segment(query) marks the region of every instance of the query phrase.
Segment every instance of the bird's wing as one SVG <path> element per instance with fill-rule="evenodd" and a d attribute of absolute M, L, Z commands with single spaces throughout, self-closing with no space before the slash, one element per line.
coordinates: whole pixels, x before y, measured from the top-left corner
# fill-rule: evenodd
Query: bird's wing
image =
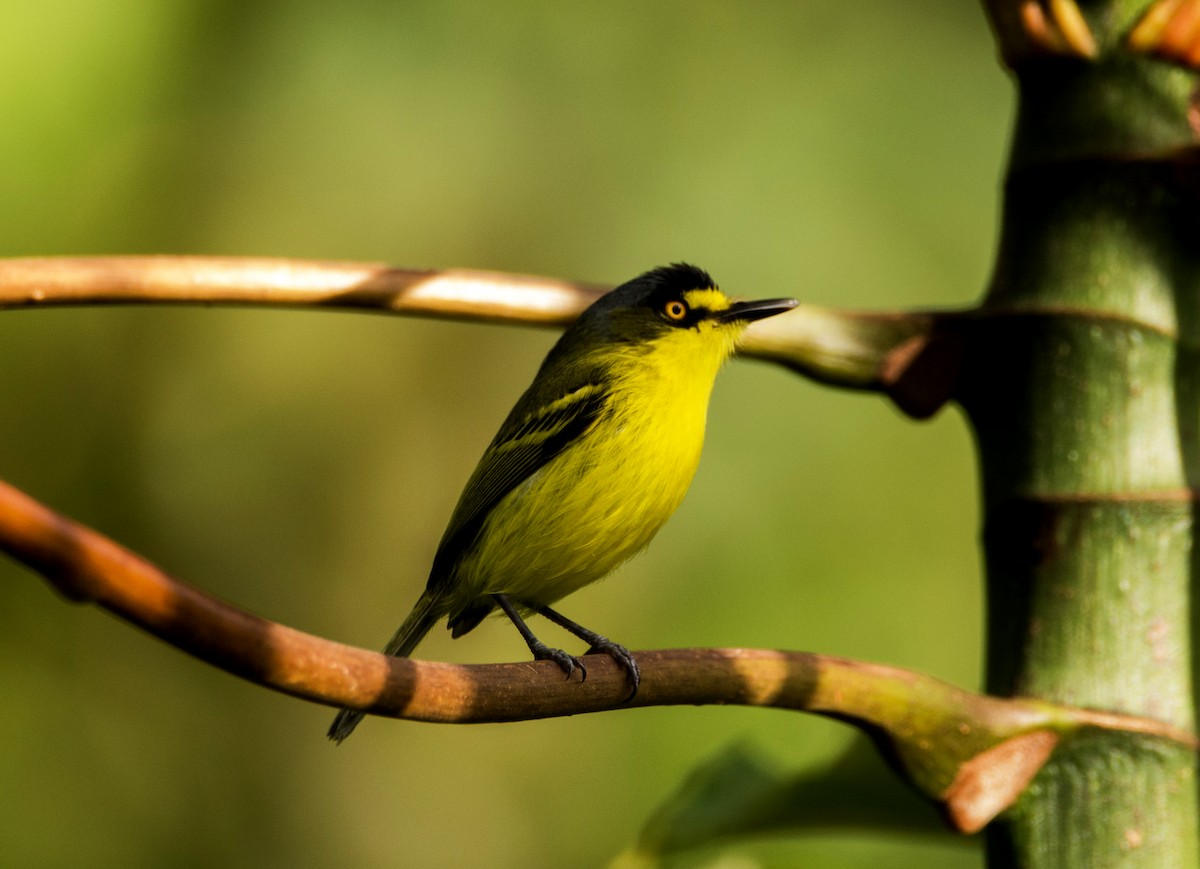
<path fill-rule="evenodd" d="M 550 401 L 537 401 L 538 396 L 528 393 L 518 403 L 487 450 L 467 484 L 440 543 L 429 577 L 429 589 L 435 589 L 449 580 L 454 562 L 472 545 L 489 513 L 503 497 L 553 459 L 584 433 L 600 415 L 608 398 L 608 390 L 597 383 L 586 383 Z"/>

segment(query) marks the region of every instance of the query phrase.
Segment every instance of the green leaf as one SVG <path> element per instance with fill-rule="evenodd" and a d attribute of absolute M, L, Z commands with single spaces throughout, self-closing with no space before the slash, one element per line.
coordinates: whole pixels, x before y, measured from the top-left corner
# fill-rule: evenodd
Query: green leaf
<path fill-rule="evenodd" d="M 766 833 L 790 833 L 851 827 L 864 830 L 930 834 L 948 831 L 934 806 L 914 793 L 887 767 L 867 738 L 857 736 L 833 764 L 821 770 L 796 773 L 780 770 L 780 765 L 752 746 L 737 743 L 695 769 L 668 800 L 653 813 L 640 835 L 635 852 L 644 857 L 669 854 L 712 843 L 718 839 Z"/>

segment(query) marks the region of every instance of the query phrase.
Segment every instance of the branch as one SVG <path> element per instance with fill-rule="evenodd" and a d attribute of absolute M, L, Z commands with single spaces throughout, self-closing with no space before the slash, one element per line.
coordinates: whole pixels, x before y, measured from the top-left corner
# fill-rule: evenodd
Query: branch
<path fill-rule="evenodd" d="M 381 263 L 347 262 L 255 257 L 157 256 L 0 258 L 0 308 L 109 304 L 209 304 L 325 308 L 557 326 L 568 325 L 605 287 L 538 277 L 462 269 L 419 270 L 395 268 Z"/>
<path fill-rule="evenodd" d="M 243 611 L 178 580 L 104 536 L 57 513 L 8 485 L 0 482 L 0 550 L 38 572 L 71 601 L 93 603 L 194 656 L 259 685 L 319 703 L 419 721 L 469 723 L 525 720 L 621 708 L 627 688 L 624 674 L 607 655 L 590 657 L 587 683 L 564 680 L 558 666 L 548 661 L 470 666 L 397 659 L 316 637 Z M 1195 745 L 1192 735 L 1159 722 L 1018 699 L 1003 699 L 970 693 L 927 676 L 895 668 L 810 653 L 739 649 L 685 649 L 638 652 L 643 685 L 629 706 L 735 704 L 807 711 L 847 721 L 872 734 L 914 786 L 942 804 L 959 830 L 977 830 L 1017 797 L 1062 737 L 1089 727 L 1116 730 Z"/>
<path fill-rule="evenodd" d="M 599 285 L 487 271 L 400 269 L 383 264 L 289 259 L 185 256 L 107 257 L 0 259 L 0 310 L 75 305 L 118 304 L 209 304 L 322 308 L 558 327 L 566 326 L 607 288 Z M 948 399 L 956 377 L 957 354 L 942 352 L 951 344 L 933 341 L 941 319 L 931 314 L 849 312 L 803 304 L 787 314 L 751 324 L 740 346 L 741 355 L 776 362 L 824 384 L 885 393 L 904 411 L 919 418 L 931 415 Z"/>

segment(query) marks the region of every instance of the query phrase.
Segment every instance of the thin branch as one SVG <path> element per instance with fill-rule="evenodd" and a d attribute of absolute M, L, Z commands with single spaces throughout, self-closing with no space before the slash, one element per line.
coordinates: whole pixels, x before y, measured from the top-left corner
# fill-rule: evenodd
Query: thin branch
<path fill-rule="evenodd" d="M 566 325 L 606 289 L 600 286 L 538 277 L 462 269 L 422 270 L 395 268 L 386 264 L 255 257 L 157 256 L 0 258 L 0 308 L 109 304 L 205 304 L 326 308 L 556 326 Z"/>
<path fill-rule="evenodd" d="M 10 486 L 0 482 L 0 550 L 38 572 L 71 601 L 94 603 L 190 654 L 259 685 L 319 703 L 363 709 L 381 715 L 421 721 L 471 723 L 525 720 L 622 708 L 627 691 L 624 674 L 607 655 L 589 658 L 587 683 L 566 680 L 551 661 L 467 666 L 392 658 L 313 636 L 243 611 L 178 580 L 108 538 L 61 515 Z M 945 802 L 948 815 L 963 830 L 977 829 L 1017 796 L 1063 735 L 1088 727 L 1120 730 L 1195 745 L 1192 735 L 1159 722 L 1018 699 L 1002 699 L 971 693 L 924 675 L 896 668 L 809 653 L 740 649 L 685 649 L 638 652 L 643 686 L 630 706 L 737 704 L 807 711 L 854 723 L 880 740 L 908 779 L 926 795 Z M 1005 801 L 996 802 L 994 783 L 1001 779 L 1011 783 Z"/>
<path fill-rule="evenodd" d="M 383 264 L 289 259 L 186 256 L 126 256 L 0 259 L 0 310 L 77 305 L 162 304 L 276 306 L 335 309 L 558 327 L 566 326 L 607 288 L 599 285 L 487 271 L 400 269 Z M 772 361 L 825 384 L 886 393 L 906 412 L 918 417 L 929 416 L 949 398 L 955 379 L 957 355 L 938 352 L 950 344 L 931 341 L 938 319 L 930 314 L 849 312 L 803 304 L 787 314 L 752 324 L 739 347 L 742 356 Z"/>

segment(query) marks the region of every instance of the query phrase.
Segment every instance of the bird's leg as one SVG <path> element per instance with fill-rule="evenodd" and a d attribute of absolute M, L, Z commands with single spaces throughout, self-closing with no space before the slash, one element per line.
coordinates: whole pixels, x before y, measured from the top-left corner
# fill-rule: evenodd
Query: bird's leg
<path fill-rule="evenodd" d="M 581 681 L 586 680 L 586 667 L 580 659 L 560 649 L 554 649 L 547 646 L 538 639 L 520 616 L 504 594 L 492 594 L 491 596 L 519 631 L 527 644 L 535 660 L 550 660 L 559 665 L 569 679 L 577 666 L 581 672 Z"/>
<path fill-rule="evenodd" d="M 535 611 L 589 644 L 589 653 L 607 654 L 626 670 L 632 688 L 624 702 L 629 702 L 637 693 L 640 683 L 640 671 L 632 654 L 623 646 L 614 642 L 603 636 L 584 627 L 547 606 L 533 606 Z"/>

